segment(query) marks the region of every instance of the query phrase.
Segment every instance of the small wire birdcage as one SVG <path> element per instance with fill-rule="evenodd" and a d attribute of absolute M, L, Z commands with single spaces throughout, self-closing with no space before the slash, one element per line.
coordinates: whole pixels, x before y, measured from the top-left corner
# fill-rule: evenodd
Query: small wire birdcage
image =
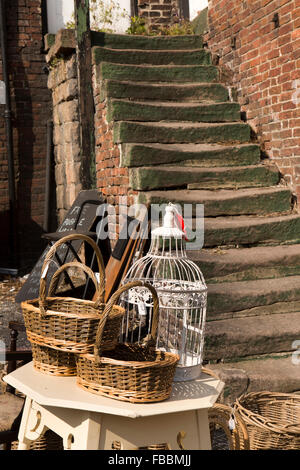
<path fill-rule="evenodd" d="M 139 259 L 132 265 L 123 281 L 125 283 L 138 279 L 152 284 L 158 293 L 160 309 L 157 344 L 157 349 L 178 354 L 180 358 L 174 380 L 177 381 L 192 380 L 200 376 L 202 363 L 207 297 L 207 288 L 201 271 L 197 265 L 188 258 L 185 249 L 184 232 L 175 226 L 176 207 L 169 203 L 164 217 L 163 226 L 153 230 L 151 234 L 151 245 L 147 255 Z M 147 289 L 141 287 L 130 290 L 123 300 L 126 310 L 126 315 L 123 320 L 121 341 L 128 342 L 140 342 L 150 331 L 152 315 L 152 300 Z"/>

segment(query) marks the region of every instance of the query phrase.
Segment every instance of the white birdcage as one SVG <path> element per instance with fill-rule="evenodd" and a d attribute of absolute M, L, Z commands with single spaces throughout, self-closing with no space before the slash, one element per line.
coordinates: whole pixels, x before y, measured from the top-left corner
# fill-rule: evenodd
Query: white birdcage
<path fill-rule="evenodd" d="M 153 230 L 151 234 L 151 244 L 148 254 L 135 262 L 129 270 L 123 284 L 138 279 L 152 284 L 157 291 L 160 305 L 160 311 L 157 341 L 158 349 L 178 354 L 180 358 L 175 375 L 175 381 L 192 380 L 200 376 L 202 363 L 207 297 L 207 288 L 201 271 L 197 265 L 188 258 L 185 249 L 184 232 L 176 227 L 175 217 L 176 207 L 169 203 L 164 217 L 163 226 Z M 123 322 L 121 340 L 129 342 L 140 341 L 150 331 L 152 314 L 152 300 L 149 290 L 139 287 L 128 292 L 127 298 L 123 298 L 126 308 L 126 316 Z"/>

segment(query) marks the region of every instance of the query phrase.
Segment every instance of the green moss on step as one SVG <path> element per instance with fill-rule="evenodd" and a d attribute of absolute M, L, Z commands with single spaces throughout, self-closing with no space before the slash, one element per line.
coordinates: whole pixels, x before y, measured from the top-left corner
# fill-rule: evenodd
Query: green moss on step
<path fill-rule="evenodd" d="M 140 82 L 123 82 L 111 80 L 106 80 L 101 83 L 100 92 L 102 101 L 106 99 L 106 97 L 113 98 L 126 98 L 143 100 L 178 101 L 194 101 L 198 102 L 203 100 L 209 100 L 217 102 L 224 102 L 228 101 L 228 92 L 227 88 L 220 84 L 213 83 L 207 84 L 171 84 L 167 83 L 163 84 L 151 84 Z"/>
<path fill-rule="evenodd" d="M 162 125 L 159 124 L 145 125 L 141 123 L 129 122 L 117 122 L 114 126 L 114 143 L 144 142 L 177 143 L 198 143 L 202 142 L 211 143 L 221 143 L 226 142 L 231 143 L 235 142 L 240 143 L 246 142 L 250 140 L 250 128 L 248 124 L 240 123 L 225 124 L 221 123 L 216 125 L 205 125 L 199 126 L 191 124 L 191 125 Z"/>
<path fill-rule="evenodd" d="M 118 49 L 141 49 L 158 50 L 160 49 L 165 50 L 169 49 L 180 50 L 201 48 L 203 44 L 202 36 L 197 35 L 179 36 L 169 37 L 165 36 L 153 36 L 149 37 L 145 36 L 135 36 L 129 35 L 104 33 L 92 31 L 91 34 L 92 45 Z"/>
<path fill-rule="evenodd" d="M 205 122 L 232 122 L 240 120 L 240 107 L 238 103 L 222 103 L 206 105 L 207 104 L 200 104 L 194 105 L 186 103 L 182 106 L 169 104 L 164 106 L 160 103 L 156 104 L 153 101 L 151 104 L 128 101 L 109 100 L 107 120 L 120 121 L 124 120 L 143 121 L 182 121 Z"/>
<path fill-rule="evenodd" d="M 260 147 L 254 144 L 244 145 L 218 147 L 210 146 L 197 147 L 182 146 L 180 145 L 172 147 L 168 145 L 159 145 L 155 146 L 139 144 L 122 144 L 122 166 L 126 166 L 130 167 L 155 165 L 162 164 L 186 164 L 190 166 L 213 167 L 220 166 L 224 167 L 231 166 L 253 165 L 259 163 L 260 159 Z"/>
<path fill-rule="evenodd" d="M 219 74 L 217 67 L 210 65 L 205 66 L 200 65 L 188 66 L 145 66 L 127 65 L 102 62 L 97 68 L 98 79 L 108 79 L 121 80 L 159 82 L 159 81 L 168 82 L 213 82 L 218 80 Z"/>
<path fill-rule="evenodd" d="M 160 65 L 166 65 L 170 64 L 175 65 L 211 65 L 211 54 L 204 49 L 188 51 L 177 51 L 129 50 L 108 49 L 99 47 L 95 47 L 93 50 L 93 63 L 98 66 L 102 61 L 123 64 L 135 64 L 139 65 L 143 64 Z"/>

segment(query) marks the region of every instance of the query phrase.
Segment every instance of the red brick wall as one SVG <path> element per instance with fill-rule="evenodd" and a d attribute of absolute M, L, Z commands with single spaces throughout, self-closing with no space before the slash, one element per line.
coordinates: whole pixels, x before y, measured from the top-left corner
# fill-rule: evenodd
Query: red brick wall
<path fill-rule="evenodd" d="M 111 238 L 118 235 L 120 226 L 118 218 L 119 212 L 124 213 L 122 207 L 125 203 L 129 206 L 134 204 L 136 191 L 128 190 L 129 182 L 128 168 L 120 166 L 121 162 L 120 159 L 121 147 L 113 142 L 113 123 L 106 120 L 106 102 L 101 100 L 100 93 L 101 82 L 96 77 L 98 68 L 94 67 L 94 86 L 95 118 L 95 145 L 96 173 L 97 189 L 99 189 L 107 200 L 107 203 L 115 207 L 116 221 L 116 231 L 114 235 L 112 224 L 110 227 L 110 234 Z"/>
<path fill-rule="evenodd" d="M 15 170 L 16 176 L 16 195 L 18 207 L 17 220 L 21 261 L 23 265 L 29 263 L 40 253 L 42 244 L 41 240 L 44 206 L 46 143 L 46 121 L 51 118 L 51 94 L 47 87 L 47 76 L 43 70 L 45 60 L 43 52 L 41 5 L 41 0 L 11 0 L 6 2 L 7 34 L 7 52 L 12 101 Z M 6 143 L 3 114 L 1 105 L 0 126 L 0 219 L 7 222 L 8 196 L 7 163 Z M 5 225 L 1 246 L 3 253 L 1 266 L 4 262 L 3 257 L 7 252 L 8 227 Z M 3 80 L 2 71 L 0 67 L 0 80 Z"/>
<path fill-rule="evenodd" d="M 238 99 L 246 115 L 248 121 L 256 133 L 265 151 L 276 163 L 300 198 L 300 0 L 210 0 L 208 10 L 208 32 L 206 39 L 211 50 L 220 56 L 220 64 L 229 85 L 236 86 L 238 93 Z M 278 28 L 273 21 L 275 13 L 278 13 L 279 23 Z"/>

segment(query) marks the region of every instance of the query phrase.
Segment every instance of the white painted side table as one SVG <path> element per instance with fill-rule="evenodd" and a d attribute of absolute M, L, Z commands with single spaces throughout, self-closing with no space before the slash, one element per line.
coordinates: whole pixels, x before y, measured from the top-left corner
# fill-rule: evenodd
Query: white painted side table
<path fill-rule="evenodd" d="M 26 400 L 19 432 L 19 451 L 28 449 L 30 442 L 40 437 L 48 428 L 62 437 L 64 449 L 79 450 L 112 449 L 113 443 L 117 442 L 122 450 L 130 450 L 143 446 L 168 443 L 171 450 L 178 450 L 178 436 L 180 432 L 185 436 L 182 442 L 185 450 L 207 450 L 211 448 L 208 418 L 208 410 L 213 406 L 224 386 L 223 382 L 205 374 L 195 381 L 174 383 L 171 398 L 163 402 L 144 404 L 133 404 L 95 395 L 85 391 L 76 386 L 76 377 L 57 377 L 46 375 L 35 371 L 31 362 L 4 377 L 5 381 L 25 395 Z"/>

